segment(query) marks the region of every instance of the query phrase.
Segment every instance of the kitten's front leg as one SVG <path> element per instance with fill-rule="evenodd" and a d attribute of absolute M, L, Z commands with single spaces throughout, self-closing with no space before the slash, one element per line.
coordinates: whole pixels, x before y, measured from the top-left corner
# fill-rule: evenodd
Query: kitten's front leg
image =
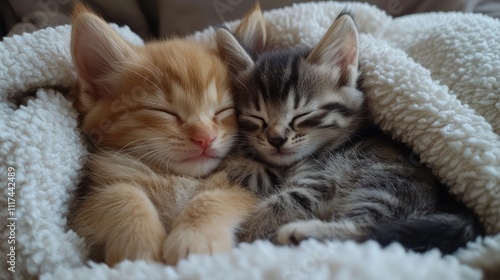
<path fill-rule="evenodd" d="M 282 190 L 280 193 L 271 196 L 260 203 L 250 217 L 246 219 L 242 226 L 242 230 L 239 235 L 239 240 L 245 242 L 252 242 L 258 239 L 271 239 L 279 227 L 287 223 L 298 220 L 313 218 L 317 205 L 316 198 L 311 194 L 310 190 L 299 188 Z"/>
<path fill-rule="evenodd" d="M 361 241 L 366 235 L 361 226 L 360 223 L 355 220 L 343 220 L 328 222 L 315 219 L 307 220 L 292 222 L 281 227 L 278 231 L 276 237 L 276 243 L 283 245 L 298 245 L 301 241 L 312 238 L 320 241 L 333 240 L 350 240 Z"/>
<path fill-rule="evenodd" d="M 200 193 L 197 194 L 182 213 L 176 220 L 170 233 L 164 242 L 163 249 L 163 257 L 166 263 L 172 265 L 191 254 L 210 254 L 230 251 L 234 245 L 235 237 L 235 232 L 238 226 L 245 217 L 252 211 L 255 205 L 256 199 L 251 193 L 240 187 L 229 184 L 225 175 L 218 174 L 213 177 L 201 187 Z"/>
<path fill-rule="evenodd" d="M 330 197 L 334 190 L 328 188 L 322 175 L 314 172 L 315 168 L 309 164 L 305 163 L 286 171 L 291 175 L 286 182 L 273 186 L 276 193 L 267 197 L 258 205 L 258 209 L 247 219 L 243 225 L 243 232 L 239 235 L 240 241 L 251 242 L 257 239 L 270 239 L 275 235 L 278 228 L 285 224 L 298 220 L 311 219 L 316 218 L 319 213 L 319 209 L 322 202 L 326 197 Z"/>
<path fill-rule="evenodd" d="M 93 194 L 88 196 L 81 204 L 72 223 L 79 234 L 88 238 L 91 243 L 104 244 L 105 262 L 111 266 L 125 259 L 133 260 L 142 259 L 157 261 L 161 261 L 161 244 L 167 236 L 155 207 L 144 191 L 137 186 L 125 183 L 120 183 L 114 185 L 98 187 Z"/>
<path fill-rule="evenodd" d="M 230 155 L 224 162 L 222 168 L 232 182 L 246 188 L 259 197 L 268 197 L 276 192 L 283 180 L 281 175 L 285 172 L 277 168 L 271 168 L 253 160 L 251 158 L 236 153 Z"/>

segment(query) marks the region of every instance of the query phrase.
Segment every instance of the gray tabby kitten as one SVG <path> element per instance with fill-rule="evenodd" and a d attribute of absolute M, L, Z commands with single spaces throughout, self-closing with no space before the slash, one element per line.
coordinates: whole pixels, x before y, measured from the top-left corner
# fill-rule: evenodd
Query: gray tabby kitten
<path fill-rule="evenodd" d="M 298 49 L 267 52 L 258 56 L 245 49 L 229 31 L 220 28 L 217 32 L 218 50 L 228 63 L 232 72 L 238 119 L 243 142 L 224 164 L 233 180 L 247 187 L 258 195 L 261 201 L 256 211 L 243 226 L 239 239 L 249 242 L 259 238 L 271 238 L 279 244 L 296 244 L 307 238 L 363 241 L 372 239 L 386 245 L 396 240 L 408 249 L 419 251 L 438 248 L 444 253 L 451 253 L 483 232 L 480 224 L 472 212 L 455 200 L 426 168 L 413 159 L 409 150 L 386 137 L 368 124 L 363 93 L 356 86 L 358 79 L 358 35 L 353 18 L 349 13 L 342 12 L 321 40 L 312 50 Z"/>

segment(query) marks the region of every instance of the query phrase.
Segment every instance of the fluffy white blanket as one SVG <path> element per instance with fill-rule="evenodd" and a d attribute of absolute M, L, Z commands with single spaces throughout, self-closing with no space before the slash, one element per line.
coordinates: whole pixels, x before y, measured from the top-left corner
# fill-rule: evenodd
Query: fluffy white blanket
<path fill-rule="evenodd" d="M 497 38 L 500 33 L 500 21 L 480 15 L 453 13 L 422 14 L 394 19 L 374 7 L 362 4 L 350 4 L 361 32 L 361 65 L 371 113 L 384 130 L 412 147 L 448 188 L 477 213 L 490 235 L 474 242 L 451 256 L 442 257 L 437 251 L 420 254 L 405 251 L 396 243 L 382 250 L 376 243 L 329 242 L 323 245 L 310 239 L 297 247 L 276 247 L 264 241 L 241 245 L 230 253 L 213 256 L 192 256 L 173 267 L 141 261 L 125 261 L 114 268 L 87 262 L 84 241 L 65 226 L 71 191 L 75 189 L 86 151 L 76 124 L 76 113 L 61 91 L 50 87 L 69 88 L 76 80 L 69 53 L 69 26 L 45 29 L 34 33 L 5 39 L 0 44 L 0 169 L 3 192 L 0 199 L 2 269 L 1 279 L 180 279 L 480 279 L 484 272 L 492 273 L 500 267 L 500 100 L 500 43 Z M 272 47 L 311 46 L 319 40 L 345 4 L 333 2 L 303 4 L 266 13 Z M 213 43 L 213 29 L 192 35 L 193 40 L 201 40 Z M 8 167 L 15 167 L 15 195 L 8 188 Z M 121 34 L 137 45 L 143 42 L 127 28 L 120 28 Z M 35 90 L 35 97 L 18 107 L 13 103 L 26 93 Z M 15 252 L 15 273 L 7 270 L 13 264 L 9 262 Z M 9 197 L 15 199 L 10 208 L 13 212 L 7 212 Z"/>

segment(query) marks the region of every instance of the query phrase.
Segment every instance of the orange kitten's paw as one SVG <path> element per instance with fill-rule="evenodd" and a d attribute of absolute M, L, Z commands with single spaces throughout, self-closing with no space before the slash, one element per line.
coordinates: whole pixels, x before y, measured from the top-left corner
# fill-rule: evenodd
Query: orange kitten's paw
<path fill-rule="evenodd" d="M 123 238 L 123 241 L 115 240 L 107 247 L 105 255 L 105 261 L 110 267 L 126 259 L 129 260 L 144 260 L 162 262 L 162 244 L 166 237 L 165 231 L 161 231 L 154 234 L 152 233 L 140 237 L 127 239 Z"/>
<path fill-rule="evenodd" d="M 126 259 L 129 260 L 138 260 L 157 261 L 161 261 L 161 250 L 157 249 L 147 248 L 143 248 L 135 250 L 126 250 L 129 252 L 122 252 L 122 250 L 111 251 L 106 253 L 105 263 L 111 267 L 120 262 Z M 158 248 L 161 248 L 161 245 L 158 245 Z"/>
<path fill-rule="evenodd" d="M 163 244 L 163 258 L 166 263 L 170 265 L 175 265 L 180 260 L 192 254 L 204 254 L 208 255 L 221 252 L 227 252 L 231 250 L 234 244 L 233 240 L 233 236 L 231 232 L 225 232 L 219 229 L 212 228 L 207 230 L 193 229 L 180 230 L 175 229 L 172 231 Z"/>

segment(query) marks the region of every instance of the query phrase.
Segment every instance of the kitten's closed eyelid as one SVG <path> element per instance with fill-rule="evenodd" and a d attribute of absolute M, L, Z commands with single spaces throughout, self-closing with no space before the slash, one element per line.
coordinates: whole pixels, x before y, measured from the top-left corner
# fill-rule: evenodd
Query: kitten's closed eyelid
<path fill-rule="evenodd" d="M 218 110 L 215 114 L 216 116 L 229 110 L 233 110 L 236 108 L 232 107 L 225 107 L 225 108 Z"/>
<path fill-rule="evenodd" d="M 258 116 L 252 115 L 245 115 L 248 117 L 256 119 L 260 121 L 264 124 L 266 124 L 266 120 L 265 122 L 264 118 Z"/>
<path fill-rule="evenodd" d="M 310 111 L 296 116 L 292 119 L 292 122 L 297 119 L 301 117 L 307 116 L 308 115 L 312 113 L 314 113 L 314 111 Z"/>
<path fill-rule="evenodd" d="M 299 118 L 304 117 L 310 114 L 314 113 L 314 111 L 308 111 L 310 112 L 303 113 L 298 115 L 294 117 L 293 118 L 289 124 L 290 127 L 291 125 L 291 127 L 295 125 L 295 123 Z"/>
<path fill-rule="evenodd" d="M 253 119 L 253 121 L 257 121 L 261 123 L 260 124 L 262 128 L 266 128 L 267 126 L 267 124 L 264 118 L 254 115 L 247 114 L 243 114 L 242 117 L 248 119 Z"/>
<path fill-rule="evenodd" d="M 225 108 L 218 110 L 214 115 L 214 120 L 220 122 L 230 116 L 234 116 L 235 114 L 235 108 L 233 107 L 225 107 Z"/>
<path fill-rule="evenodd" d="M 174 117 L 179 121 L 181 121 L 182 120 L 179 115 L 163 108 L 147 108 L 147 110 L 149 110 L 165 113 L 170 115 Z"/>

